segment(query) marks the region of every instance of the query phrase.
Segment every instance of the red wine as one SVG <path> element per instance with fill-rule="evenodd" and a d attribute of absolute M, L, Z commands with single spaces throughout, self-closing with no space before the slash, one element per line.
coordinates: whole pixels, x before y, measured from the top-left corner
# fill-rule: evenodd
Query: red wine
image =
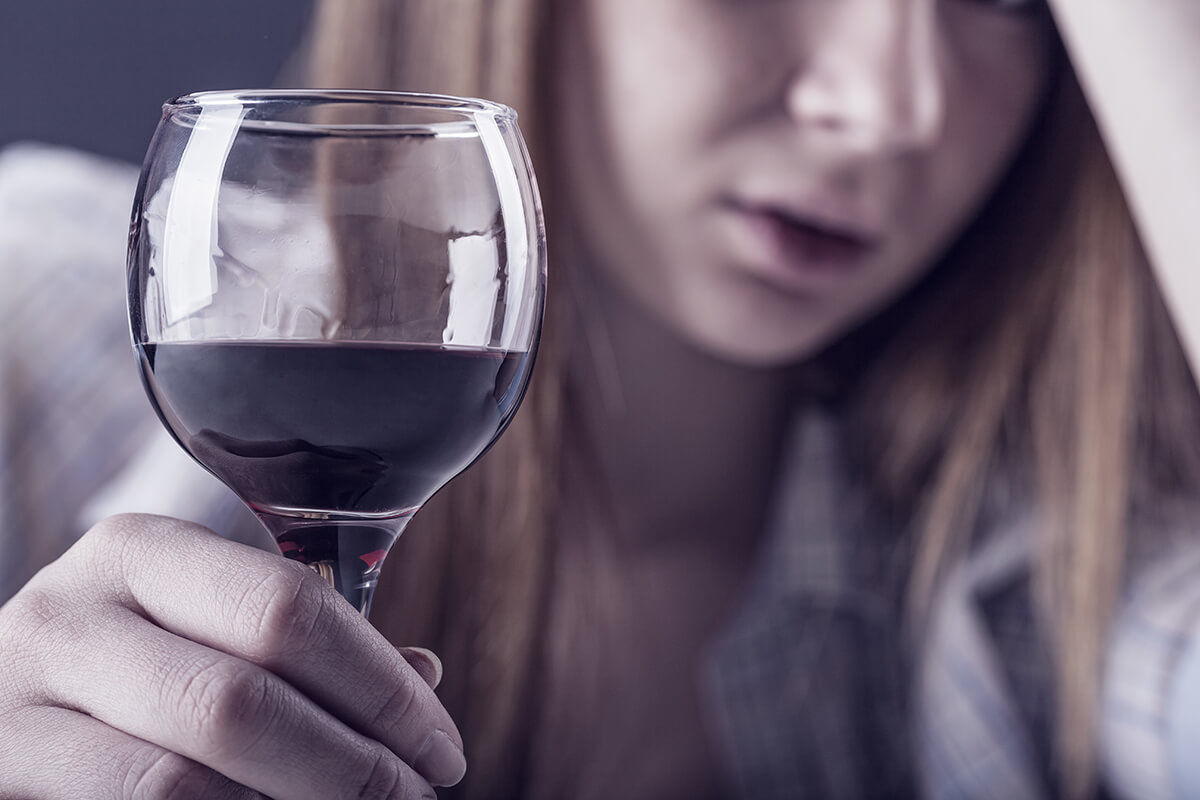
<path fill-rule="evenodd" d="M 142 375 L 157 412 L 183 447 L 261 514 L 292 515 L 299 511 L 377 517 L 408 514 L 489 447 L 510 420 L 524 390 L 532 361 L 531 353 L 443 346 L 382 343 L 286 341 L 163 342 L 138 346 Z"/>

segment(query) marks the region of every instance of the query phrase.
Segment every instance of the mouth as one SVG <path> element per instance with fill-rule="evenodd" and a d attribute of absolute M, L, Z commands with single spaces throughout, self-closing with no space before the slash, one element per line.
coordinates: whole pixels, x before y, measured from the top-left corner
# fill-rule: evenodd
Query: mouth
<path fill-rule="evenodd" d="M 797 288 L 808 288 L 809 281 L 837 277 L 857 271 L 879 246 L 881 237 L 847 222 L 830 220 L 804 210 L 776 205 L 728 201 L 725 205 L 740 229 L 739 235 L 752 263 L 764 272 L 764 277 L 775 277 Z"/>

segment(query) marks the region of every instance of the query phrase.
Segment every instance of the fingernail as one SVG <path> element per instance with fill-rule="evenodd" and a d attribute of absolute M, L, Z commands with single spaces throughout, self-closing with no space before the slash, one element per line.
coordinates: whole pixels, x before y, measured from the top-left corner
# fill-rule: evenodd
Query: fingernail
<path fill-rule="evenodd" d="M 398 650 L 403 657 L 431 688 L 435 688 L 439 685 L 443 675 L 442 663 L 435 653 L 427 649 L 418 647 L 399 647 Z"/>
<path fill-rule="evenodd" d="M 430 734 L 418 753 L 413 766 L 433 786 L 452 786 L 460 782 L 465 774 L 467 766 L 463 752 L 445 731 L 437 730 Z"/>

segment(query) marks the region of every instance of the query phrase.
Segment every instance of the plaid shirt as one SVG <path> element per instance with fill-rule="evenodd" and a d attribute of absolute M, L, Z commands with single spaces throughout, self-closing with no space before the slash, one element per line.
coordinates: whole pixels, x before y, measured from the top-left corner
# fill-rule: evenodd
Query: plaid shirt
<path fill-rule="evenodd" d="M 732 784 L 743 798 L 997 798 L 1052 798 L 1048 759 L 1049 663 L 1028 611 L 1030 525 L 1018 519 L 1005 524 L 944 583 L 936 600 L 928 639 L 914 659 L 903 654 L 896 559 L 906 556 L 845 475 L 833 422 L 816 412 L 797 425 L 759 573 L 742 611 L 714 647 L 701 675 Z M 152 511 L 192 519 L 243 540 L 264 541 L 255 522 L 214 479 L 190 461 L 159 427 L 141 391 L 124 321 L 123 254 L 136 170 L 80 155 L 37 146 L 0 152 L 0 318 L 10 333 L 0 346 L 0 599 L 7 598 L 45 561 L 64 549 L 93 521 L 114 511 Z M 1188 749 L 1200 734 L 1200 545 L 1183 535 L 1173 550 L 1138 567 L 1114 630 L 1104 684 L 1100 741 L 1106 793 L 1131 800 L 1200 796 L 1200 762 Z"/>
<path fill-rule="evenodd" d="M 1055 797 L 1050 760 L 1051 662 L 1034 624 L 1029 587 L 1034 529 L 1030 518 L 1018 516 L 998 524 L 974 553 L 942 583 L 934 603 L 929 630 L 919 653 L 908 658 L 898 638 L 902 623 L 895 565 L 905 555 L 890 535 L 896 528 L 872 515 L 871 506 L 847 478 L 835 422 L 817 410 L 799 419 L 758 579 L 742 613 L 715 648 L 705 674 L 732 774 L 743 798 L 887 798 L 917 796 L 942 800 L 1017 800 Z M 1139 562 L 1112 634 L 1106 664 L 1098 741 L 1102 763 L 1101 795 L 1142 800 L 1200 796 L 1200 768 L 1189 747 L 1200 735 L 1200 542 L 1182 524 L 1177 535 L 1155 530 L 1161 551 Z"/>
<path fill-rule="evenodd" d="M 257 534 L 226 490 L 179 449 L 155 418 L 141 386 L 127 327 L 123 273 L 129 219 L 138 170 L 86 155 L 35 145 L 19 145 L 0 152 L 0 318 L 9 333 L 0 344 L 0 520 L 0 600 L 6 599 L 45 561 L 69 547 L 81 532 L 104 516 L 121 510 L 173 514 L 227 531 L 236 519 L 241 537 Z"/>

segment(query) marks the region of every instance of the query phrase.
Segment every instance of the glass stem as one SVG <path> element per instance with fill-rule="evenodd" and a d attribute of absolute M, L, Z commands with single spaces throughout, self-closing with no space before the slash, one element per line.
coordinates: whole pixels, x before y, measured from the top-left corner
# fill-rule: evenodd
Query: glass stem
<path fill-rule="evenodd" d="M 309 519 L 260 513 L 259 517 L 274 539 L 285 557 L 307 564 L 365 617 L 369 616 L 371 603 L 382 566 L 388 552 L 411 518 L 413 514 L 382 520 L 347 519 Z"/>

